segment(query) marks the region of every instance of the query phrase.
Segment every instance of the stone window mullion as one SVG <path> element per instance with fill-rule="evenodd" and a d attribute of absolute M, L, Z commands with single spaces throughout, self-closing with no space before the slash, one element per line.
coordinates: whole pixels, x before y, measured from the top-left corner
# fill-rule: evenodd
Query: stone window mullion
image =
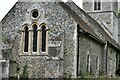
<path fill-rule="evenodd" d="M 49 34 L 48 36 L 49 29 L 46 29 L 46 54 L 48 54 L 48 42 Z"/>
<path fill-rule="evenodd" d="M 32 28 L 30 29 L 29 30 L 29 47 L 28 48 L 30 49 L 28 49 L 30 56 L 32 52 L 32 32 L 33 32 Z"/>
<path fill-rule="evenodd" d="M 40 54 L 41 46 L 42 42 L 41 44 L 41 37 L 42 39 L 41 34 L 42 34 L 41 29 L 36 30 L 38 31 L 38 35 L 37 38 L 38 36 L 37 40 L 37 44 L 38 42 L 37 47 L 37 53 Z"/>
<path fill-rule="evenodd" d="M 24 30 L 21 30 L 21 34 L 20 47 L 20 54 L 23 54 L 24 48 Z"/>

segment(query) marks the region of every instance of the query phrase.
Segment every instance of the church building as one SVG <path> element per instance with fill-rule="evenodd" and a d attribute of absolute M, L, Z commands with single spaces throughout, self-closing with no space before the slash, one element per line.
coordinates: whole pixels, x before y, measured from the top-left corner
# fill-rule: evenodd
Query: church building
<path fill-rule="evenodd" d="M 69 0 L 65 3 L 60 0 L 19 0 L 16 3 L 8 13 L 2 20 L 0 23 L 1 32 L 2 34 L 2 38 L 0 38 L 0 63 L 4 67 L 0 67 L 0 71 L 2 74 L 0 78 L 38 78 L 115 78 L 119 75 L 120 67 L 120 48 L 118 34 L 118 15 L 117 17 L 118 9 L 118 4 L 117 0 L 113 2 L 110 0 L 83 0 L 83 9 L 79 8 L 72 0 Z"/>

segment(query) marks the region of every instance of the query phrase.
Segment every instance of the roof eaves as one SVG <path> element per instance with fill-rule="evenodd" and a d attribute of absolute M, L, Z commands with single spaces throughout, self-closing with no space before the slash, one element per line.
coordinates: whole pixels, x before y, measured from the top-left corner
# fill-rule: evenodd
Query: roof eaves
<path fill-rule="evenodd" d="M 95 21 L 92 17 L 88 15 L 89 14 L 85 12 L 80 8 L 73 2 L 72 3 L 80 9 L 83 13 L 83 14 L 91 19 L 90 21 L 94 24 L 98 26 L 94 26 L 99 30 L 101 31 L 99 31 L 108 42 L 112 45 L 119 50 L 120 50 L 120 46 L 115 40 L 111 39 L 109 35 L 105 32 L 103 28 L 101 28 L 100 24 Z M 76 13 L 77 16 L 77 13 L 73 10 L 70 8 L 70 9 Z M 79 17 L 78 15 L 79 19 L 81 18 Z M 66 2 L 69 3 L 71 2 Z M 92 35 L 94 35 L 93 33 Z"/>
<path fill-rule="evenodd" d="M 93 30 L 89 27 L 88 26 L 75 12 L 67 5 L 65 3 L 61 3 L 60 1 L 60 5 L 67 11 L 67 13 L 71 15 L 74 20 L 78 23 L 80 28 L 82 28 L 88 35 L 89 33 L 89 36 L 93 38 L 102 44 L 105 44 L 104 41 L 99 38 L 99 36 L 97 36 Z"/>

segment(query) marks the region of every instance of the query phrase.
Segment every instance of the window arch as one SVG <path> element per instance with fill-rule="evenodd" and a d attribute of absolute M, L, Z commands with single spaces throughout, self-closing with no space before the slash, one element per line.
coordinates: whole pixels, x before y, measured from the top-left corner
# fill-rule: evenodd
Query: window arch
<path fill-rule="evenodd" d="M 41 28 L 42 28 L 42 52 L 45 52 L 46 50 L 46 28 L 43 24 Z"/>
<path fill-rule="evenodd" d="M 24 29 L 25 33 L 24 31 L 24 39 L 25 37 L 24 41 L 25 39 L 24 44 L 24 52 L 28 52 L 28 48 L 29 38 L 29 30 L 27 26 L 25 26 Z"/>
<path fill-rule="evenodd" d="M 33 52 L 37 52 L 37 25 L 35 23 L 33 26 Z"/>

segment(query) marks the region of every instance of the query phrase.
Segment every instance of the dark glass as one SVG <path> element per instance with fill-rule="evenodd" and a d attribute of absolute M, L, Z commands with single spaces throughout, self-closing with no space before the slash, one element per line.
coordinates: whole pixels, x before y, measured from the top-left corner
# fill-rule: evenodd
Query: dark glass
<path fill-rule="evenodd" d="M 28 52 L 28 48 L 29 38 L 29 34 L 28 27 L 25 27 L 25 35 L 24 48 L 24 52 Z"/>
<path fill-rule="evenodd" d="M 42 26 L 42 52 L 45 52 L 46 48 L 46 27 L 44 26 Z"/>
<path fill-rule="evenodd" d="M 37 18 L 39 14 L 37 10 L 35 10 L 34 12 L 33 10 L 32 16 L 35 18 Z"/>
<path fill-rule="evenodd" d="M 101 10 L 101 0 L 94 0 L 94 10 Z"/>
<path fill-rule="evenodd" d="M 95 0 L 94 5 L 94 10 L 97 10 L 97 2 Z"/>
<path fill-rule="evenodd" d="M 35 25 L 37 24 L 33 25 L 33 52 L 37 52 L 37 25 Z"/>
<path fill-rule="evenodd" d="M 101 1 L 99 0 L 98 3 L 98 10 L 101 10 Z"/>

